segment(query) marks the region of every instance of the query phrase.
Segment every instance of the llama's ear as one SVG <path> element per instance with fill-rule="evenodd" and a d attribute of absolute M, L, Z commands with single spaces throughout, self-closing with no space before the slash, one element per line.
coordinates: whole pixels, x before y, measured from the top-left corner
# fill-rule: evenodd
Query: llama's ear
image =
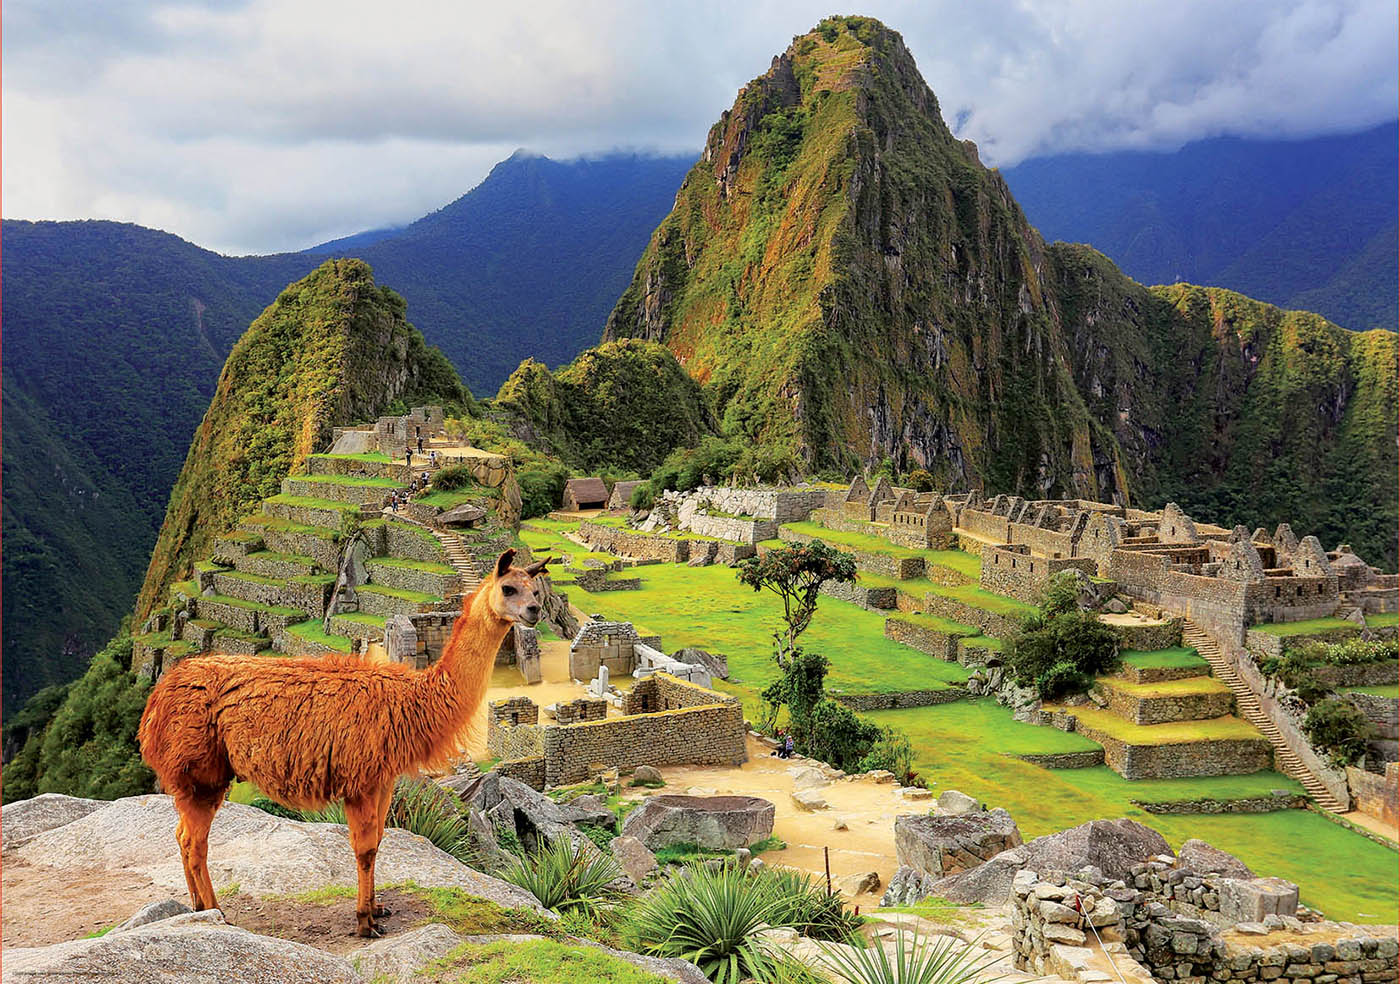
<path fill-rule="evenodd" d="M 495 567 L 495 576 L 499 578 L 503 577 L 507 574 L 511 567 L 516 553 L 515 549 L 509 548 L 502 552 L 498 558 Z"/>
<path fill-rule="evenodd" d="M 551 562 L 552 558 L 547 556 L 543 559 L 529 565 L 525 568 L 526 572 L 533 577 L 545 572 L 546 565 Z"/>

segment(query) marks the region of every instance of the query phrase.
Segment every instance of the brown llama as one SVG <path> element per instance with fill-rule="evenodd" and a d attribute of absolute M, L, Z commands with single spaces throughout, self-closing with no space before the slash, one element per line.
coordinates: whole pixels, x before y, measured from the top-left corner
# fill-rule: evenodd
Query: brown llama
<path fill-rule="evenodd" d="M 439 662 L 421 672 L 400 664 L 371 664 L 353 656 L 295 659 L 216 655 L 189 659 L 170 669 L 151 692 L 139 729 L 141 752 L 173 799 L 180 818 L 175 832 L 194 909 L 218 907 L 206 862 L 208 831 L 234 777 L 253 782 L 264 795 L 293 808 L 313 808 L 343 800 L 358 871 L 357 932 L 367 938 L 381 935 L 375 919 L 390 914 L 374 902 L 374 865 L 396 779 L 405 773 L 443 768 L 457 753 L 485 696 L 496 653 L 512 623 L 532 627 L 540 620 L 540 587 L 537 581 L 549 558 L 522 568 L 512 566 L 515 550 L 502 552 L 491 575 L 466 600 Z"/>

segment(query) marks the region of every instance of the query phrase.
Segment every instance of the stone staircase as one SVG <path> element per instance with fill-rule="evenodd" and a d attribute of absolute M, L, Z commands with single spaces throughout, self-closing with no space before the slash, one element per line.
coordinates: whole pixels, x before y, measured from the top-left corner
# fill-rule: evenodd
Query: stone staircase
<path fill-rule="evenodd" d="M 1322 808 L 1332 813 L 1345 813 L 1346 809 L 1288 745 L 1277 727 L 1261 706 L 1254 692 L 1237 673 L 1212 636 L 1191 620 L 1185 620 L 1183 627 L 1183 643 L 1193 647 L 1210 665 L 1215 676 L 1229 687 L 1235 698 L 1237 713 L 1252 724 L 1267 738 L 1274 749 L 1276 768 L 1302 784 L 1310 797 Z"/>
<path fill-rule="evenodd" d="M 481 575 L 476 562 L 461 537 L 453 531 L 442 529 L 430 530 L 443 546 L 448 565 L 456 570 L 461 580 L 461 592 L 463 596 L 469 595 L 476 590 L 481 581 Z"/>

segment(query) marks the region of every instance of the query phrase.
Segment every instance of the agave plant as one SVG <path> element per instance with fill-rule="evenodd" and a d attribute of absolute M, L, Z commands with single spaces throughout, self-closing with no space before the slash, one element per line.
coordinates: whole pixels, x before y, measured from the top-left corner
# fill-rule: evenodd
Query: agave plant
<path fill-rule="evenodd" d="M 386 820 L 386 825 L 406 829 L 426 838 L 440 849 L 465 863 L 480 863 L 473 855 L 467 821 L 456 798 L 452 793 L 430 780 L 418 778 L 403 778 L 397 782 Z"/>
<path fill-rule="evenodd" d="M 862 922 L 861 918 L 845 910 L 843 898 L 837 894 L 828 894 L 809 873 L 787 868 L 771 867 L 761 869 L 753 875 L 754 889 L 770 898 L 775 903 L 767 921 L 774 926 L 790 927 L 811 938 L 841 942 L 851 941 Z"/>
<path fill-rule="evenodd" d="M 621 869 L 612 857 L 598 851 L 591 842 L 585 840 L 575 844 L 563 836 L 525 857 L 515 860 L 501 877 L 527 890 L 545 907 L 562 913 L 576 908 L 591 914 L 617 894 L 611 885 L 622 877 Z"/>
<path fill-rule="evenodd" d="M 892 956 L 885 947 L 876 945 L 864 948 L 822 946 L 821 964 L 834 976 L 851 984 L 969 984 L 973 981 L 984 984 L 1000 980 L 1003 975 L 986 976 L 986 971 L 995 961 L 995 956 L 979 956 L 975 940 L 969 943 L 953 937 L 920 937 L 917 931 L 900 929 L 896 934 Z"/>
<path fill-rule="evenodd" d="M 715 984 L 735 984 L 746 979 L 768 980 L 774 961 L 763 942 L 754 935 L 768 920 L 778 904 L 770 892 L 755 891 L 754 880 L 736 865 L 708 866 L 702 863 L 692 863 L 639 902 L 626 929 L 630 940 L 644 952 L 661 957 L 678 957 L 692 962 Z"/>

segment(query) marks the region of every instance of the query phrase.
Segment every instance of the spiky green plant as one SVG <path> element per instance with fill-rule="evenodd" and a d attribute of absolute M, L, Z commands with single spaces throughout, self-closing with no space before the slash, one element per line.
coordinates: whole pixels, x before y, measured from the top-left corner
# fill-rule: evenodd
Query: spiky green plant
<path fill-rule="evenodd" d="M 735 984 L 744 979 L 768 980 L 774 959 L 756 933 L 770 918 L 777 905 L 770 892 L 754 890 L 754 880 L 736 865 L 709 866 L 694 862 L 643 898 L 635 907 L 625 933 L 632 945 L 651 955 L 682 958 L 695 964 L 714 984 Z"/>
<path fill-rule="evenodd" d="M 527 890 L 545 907 L 561 913 L 578 908 L 592 914 L 615 897 L 616 893 L 610 886 L 622 876 L 621 869 L 611 856 L 601 853 L 588 840 L 575 844 L 562 836 L 547 845 L 512 863 L 501 877 Z"/>
<path fill-rule="evenodd" d="M 419 778 L 402 778 L 397 782 L 386 821 L 388 826 L 404 828 L 426 838 L 440 849 L 462 862 L 479 866 L 479 860 L 472 849 L 467 820 L 460 807 L 460 803 L 452 793 L 430 780 Z"/>
<path fill-rule="evenodd" d="M 773 867 L 761 869 L 753 875 L 754 890 L 765 895 L 773 901 L 773 909 L 768 918 L 770 925 L 794 928 L 810 938 L 843 942 L 852 941 L 862 921 L 860 917 L 845 911 L 843 898 L 838 894 L 828 894 L 824 887 L 815 882 L 811 874 L 794 869 Z"/>
<path fill-rule="evenodd" d="M 822 944 L 821 963 L 824 969 L 849 984 L 967 984 L 975 979 L 981 984 L 990 984 L 1005 975 L 986 976 L 986 971 L 995 961 L 994 957 L 978 955 L 976 939 L 968 943 L 953 937 L 920 938 L 918 931 L 900 929 L 895 936 L 893 956 L 883 945 L 864 948 L 837 947 Z"/>

